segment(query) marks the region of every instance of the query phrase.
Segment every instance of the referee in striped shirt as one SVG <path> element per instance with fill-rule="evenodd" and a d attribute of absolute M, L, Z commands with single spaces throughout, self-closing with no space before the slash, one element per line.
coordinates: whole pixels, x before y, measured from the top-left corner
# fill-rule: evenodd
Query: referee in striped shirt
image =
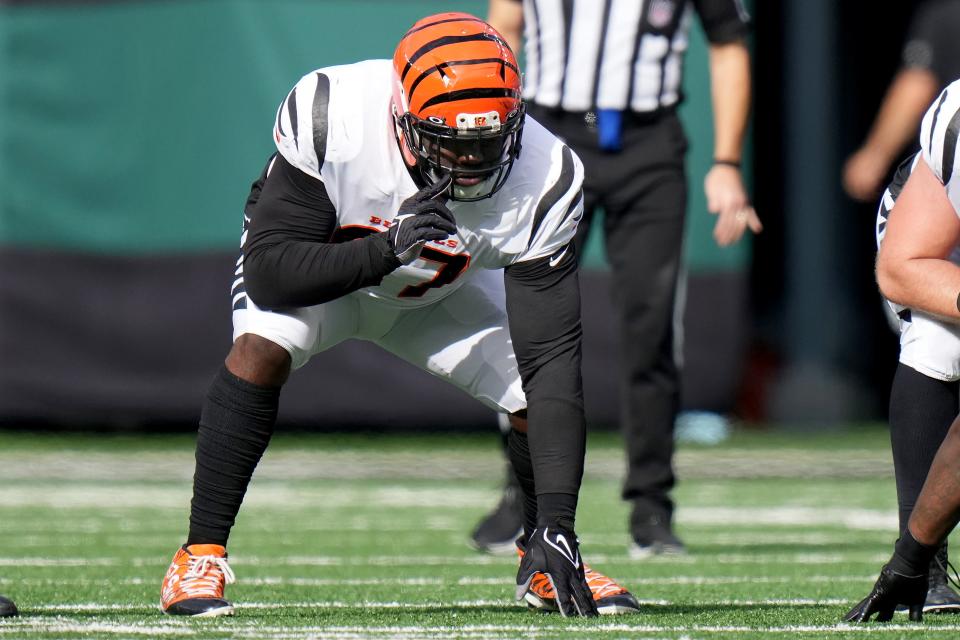
<path fill-rule="evenodd" d="M 747 229 L 757 234 L 762 226 L 745 192 L 739 168 L 750 100 L 750 60 L 745 42 L 750 18 L 739 0 L 490 0 L 488 21 L 516 51 L 525 35 L 525 97 L 529 114 L 568 143 L 585 163 L 585 212 L 576 243 L 582 247 L 595 208 L 603 207 L 606 247 L 613 275 L 623 357 L 621 418 L 629 465 L 622 497 L 631 503 L 632 556 L 685 551 L 672 529 L 674 424 L 679 405 L 679 374 L 674 355 L 673 323 L 676 285 L 681 261 L 686 198 L 685 153 L 688 144 L 676 111 L 681 99 L 682 63 L 692 19 L 696 13 L 708 37 L 715 133 L 713 165 L 704 183 L 709 212 L 718 215 L 713 236 L 721 247 L 737 242 Z M 494 524 L 489 516 L 473 534 L 476 545 L 484 549 Z M 493 518 L 503 517 L 510 487 Z"/>

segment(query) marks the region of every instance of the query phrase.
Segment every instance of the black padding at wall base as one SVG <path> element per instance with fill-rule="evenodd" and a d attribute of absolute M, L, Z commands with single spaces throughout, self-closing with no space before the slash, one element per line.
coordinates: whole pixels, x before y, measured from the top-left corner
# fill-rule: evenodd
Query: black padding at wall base
<path fill-rule="evenodd" d="M 681 374 L 681 408 L 728 413 L 732 411 L 742 383 L 744 360 L 751 329 L 748 307 L 747 277 L 744 273 L 728 271 L 713 273 L 698 273 L 687 276 L 683 334 L 679 346 L 683 359 Z M 598 271 L 581 272 L 582 310 L 584 334 L 583 362 L 585 405 L 589 425 L 619 425 L 619 378 L 617 374 L 620 356 L 618 323 L 611 305 L 610 281 L 607 273 Z"/>
<path fill-rule="evenodd" d="M 0 250 L 0 416 L 9 421 L 23 418 L 60 423 L 120 427 L 148 422 L 195 422 L 203 396 L 231 343 L 229 292 L 235 259 L 227 255 L 122 257 L 10 249 Z"/>
<path fill-rule="evenodd" d="M 165 424 L 193 430 L 205 392 L 229 349 L 232 334 L 229 289 L 233 279 L 234 253 L 118 257 L 5 248 L 0 249 L 0 424 L 43 423 L 59 426 L 121 429 Z M 325 430 L 359 427 L 382 429 L 497 429 L 494 414 L 464 393 L 366 342 L 350 341 L 325 352 L 293 374 L 281 396 L 280 425 Z M 728 410 L 738 385 L 746 314 L 742 276 L 692 277 L 688 302 L 687 354 L 685 406 Z M 617 425 L 616 333 L 605 272 L 582 273 L 584 322 L 584 373 L 587 420 L 594 425 Z"/>

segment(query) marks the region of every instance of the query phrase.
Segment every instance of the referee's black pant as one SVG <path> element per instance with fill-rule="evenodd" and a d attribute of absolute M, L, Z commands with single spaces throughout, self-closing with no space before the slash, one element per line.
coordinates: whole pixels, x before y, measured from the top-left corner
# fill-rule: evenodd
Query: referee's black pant
<path fill-rule="evenodd" d="M 614 306 L 618 315 L 622 364 L 620 376 L 621 426 L 626 446 L 628 469 L 622 497 L 634 503 L 633 520 L 634 527 L 654 516 L 670 521 L 674 506 L 668 494 L 675 482 L 673 470 L 674 424 L 679 405 L 679 376 L 673 326 L 676 288 L 682 255 L 687 190 L 684 163 L 687 141 L 679 119 L 673 111 L 651 117 L 623 114 L 622 152 L 612 153 L 599 150 L 597 132 L 581 113 L 566 113 L 530 105 L 528 113 L 567 143 L 579 155 L 585 167 L 584 194 L 584 216 L 578 231 L 577 246 L 582 249 L 595 209 L 602 206 L 606 253 L 612 269 Z"/>

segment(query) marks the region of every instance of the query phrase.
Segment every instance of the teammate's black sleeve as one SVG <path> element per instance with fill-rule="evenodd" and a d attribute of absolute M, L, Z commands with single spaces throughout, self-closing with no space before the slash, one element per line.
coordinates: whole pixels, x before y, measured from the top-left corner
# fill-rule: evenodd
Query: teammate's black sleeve
<path fill-rule="evenodd" d="M 746 38 L 749 32 L 750 19 L 744 7 L 742 0 L 693 0 L 696 10 L 710 44 L 721 44 L 733 42 Z"/>
<path fill-rule="evenodd" d="M 505 269 L 506 304 L 510 331 L 527 402 L 528 433 L 536 480 L 537 497 L 547 494 L 578 494 L 582 478 L 585 447 L 585 428 L 581 372 L 581 341 L 582 335 L 578 273 L 574 248 L 572 243 L 557 265 L 552 267 L 548 258 L 518 263 Z"/>
<path fill-rule="evenodd" d="M 909 28 L 902 55 L 903 67 L 927 70 L 934 74 L 942 87 L 960 77 L 960 42 L 955 35 L 960 27 L 960 3 L 953 0 L 938 0 L 919 5 Z"/>
<path fill-rule="evenodd" d="M 387 232 L 375 233 L 362 238 L 340 243 L 331 243 L 337 224 L 336 211 L 322 182 L 298 170 L 277 153 L 271 171 L 253 186 L 247 208 L 249 220 L 244 248 L 243 274 L 248 295 L 259 307 L 270 309 L 311 306 L 332 300 L 363 287 L 375 285 L 400 265 L 389 244 Z"/>

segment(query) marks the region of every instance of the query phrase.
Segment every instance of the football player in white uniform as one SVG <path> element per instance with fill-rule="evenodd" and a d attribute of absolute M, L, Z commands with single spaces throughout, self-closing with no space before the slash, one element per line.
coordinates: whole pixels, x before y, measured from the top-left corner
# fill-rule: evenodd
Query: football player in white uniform
<path fill-rule="evenodd" d="M 316 354 L 348 338 L 368 340 L 462 389 L 493 409 L 511 417 L 510 457 L 525 493 L 525 537 L 521 542 L 517 595 L 534 607 L 582 616 L 638 610 L 636 599 L 616 583 L 582 563 L 573 526 L 586 446 L 580 373 L 581 333 L 577 265 L 572 242 L 582 209 L 582 166 L 570 149 L 523 112 L 519 71 L 512 51 L 488 24 L 468 14 L 444 13 L 420 20 L 402 37 L 393 58 L 320 69 L 303 76 L 279 106 L 273 131 L 277 151 L 251 189 L 233 293 L 234 344 L 204 403 L 199 428 L 189 534 L 163 580 L 161 608 L 168 614 L 213 616 L 233 613 L 223 589 L 233 578 L 224 549 L 248 483 L 273 431 L 281 387 L 289 375 Z"/>
<path fill-rule="evenodd" d="M 877 278 L 882 294 L 892 303 L 901 323 L 901 355 L 891 399 L 891 422 L 895 461 L 918 447 L 916 434 L 912 442 L 894 429 L 895 412 L 913 411 L 916 430 L 929 428 L 921 422 L 931 420 L 945 422 L 941 429 L 948 429 L 928 469 L 919 469 L 927 480 L 909 498 L 917 497 L 891 559 L 883 568 L 872 592 L 845 615 L 847 621 L 864 622 L 876 614 L 878 622 L 890 620 L 897 605 L 907 606 L 911 620 L 920 620 L 926 604 L 931 609 L 927 596 L 932 561 L 960 517 L 960 421 L 957 417 L 957 381 L 960 377 L 960 269 L 955 252 L 960 240 L 960 160 L 957 156 L 960 127 L 960 80 L 948 86 L 925 114 L 921 129 L 920 152 L 901 167 L 881 206 L 878 230 L 880 245 L 877 262 Z M 903 503 L 903 472 L 897 464 L 898 494 Z"/>

